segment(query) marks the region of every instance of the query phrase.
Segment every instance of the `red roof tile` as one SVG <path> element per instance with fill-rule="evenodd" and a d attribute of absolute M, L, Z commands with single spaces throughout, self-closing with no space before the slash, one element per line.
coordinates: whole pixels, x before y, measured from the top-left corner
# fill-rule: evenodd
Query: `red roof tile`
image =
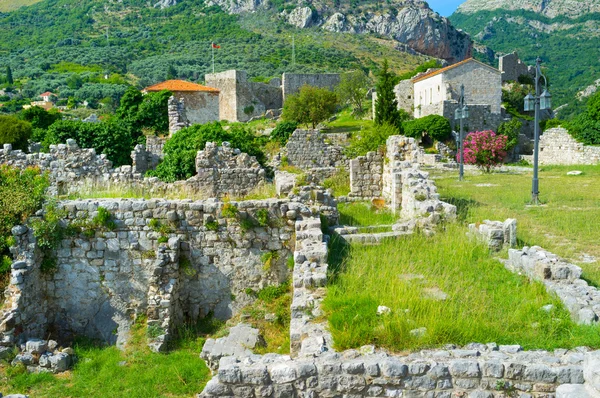
<path fill-rule="evenodd" d="M 144 89 L 144 91 L 151 92 L 155 92 L 165 90 L 176 92 L 206 92 L 219 93 L 220 91 L 219 89 L 181 80 L 169 80 L 150 86 Z"/>

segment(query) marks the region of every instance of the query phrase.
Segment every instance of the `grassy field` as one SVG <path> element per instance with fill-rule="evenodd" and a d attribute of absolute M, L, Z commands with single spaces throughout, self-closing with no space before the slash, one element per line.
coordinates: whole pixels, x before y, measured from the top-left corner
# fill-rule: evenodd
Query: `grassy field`
<path fill-rule="evenodd" d="M 441 197 L 458 207 L 459 221 L 432 237 L 415 235 L 376 246 L 345 245 L 337 238 L 333 239 L 330 254 L 331 280 L 325 305 L 334 339 L 338 349 L 355 348 L 365 344 L 374 344 L 396 351 L 411 350 L 450 343 L 463 345 L 472 342 L 495 342 L 501 344 L 520 344 L 527 348 L 547 349 L 585 345 L 600 348 L 600 326 L 577 326 L 558 300 L 546 292 L 544 286 L 507 271 L 499 261 L 493 258 L 485 247 L 466 237 L 466 224 L 486 219 L 499 220 L 517 218 L 519 245 L 538 245 L 578 263 L 584 270 L 584 278 L 600 286 L 600 263 L 580 263 L 583 253 L 600 258 L 598 239 L 600 231 L 600 166 L 582 167 L 545 167 L 540 170 L 541 207 L 530 207 L 531 172 L 483 174 L 468 173 L 465 182 L 458 182 L 456 173 L 433 172 Z M 382 224 L 382 216 L 372 212 L 367 204 L 343 205 L 339 209 L 345 221 L 353 220 L 356 225 Z M 387 315 L 377 316 L 377 308 L 381 304 L 393 310 Z M 415 336 L 409 332 L 421 328 L 427 328 L 423 336 Z M 567 172 L 576 169 L 584 172 L 579 176 L 566 176 Z M 556 308 L 549 313 L 540 309 L 547 304 L 553 304 Z"/>
<path fill-rule="evenodd" d="M 458 206 L 460 220 L 464 222 L 479 222 L 485 219 L 502 220 L 509 218 L 516 218 L 518 223 L 518 237 L 521 245 L 537 245 L 566 258 L 581 266 L 584 270 L 584 277 L 595 284 L 600 285 L 600 245 L 598 241 L 600 234 L 600 166 L 586 166 L 552 167 L 544 166 L 540 172 L 540 196 L 543 206 L 535 207 L 529 206 L 531 195 L 531 173 L 512 174 L 466 175 L 466 181 L 459 183 L 455 174 L 445 173 L 436 175 L 436 184 L 443 199 Z M 585 263 L 581 261 L 584 254 L 595 256 L 599 261 L 592 263 Z M 567 171 L 580 170 L 583 174 L 576 176 L 567 176 Z"/>
<path fill-rule="evenodd" d="M 328 316 L 331 330 L 337 349 L 357 348 L 368 343 L 396 351 L 412 350 L 451 343 L 463 345 L 473 342 L 495 342 L 499 344 L 520 344 L 528 349 L 539 348 L 547 349 L 585 345 L 600 347 L 600 327 L 574 325 L 567 312 L 556 298 L 549 296 L 541 283 L 530 283 L 527 278 L 508 272 L 499 261 L 491 257 L 486 247 L 469 240 L 465 235 L 465 227 L 459 224 L 452 224 L 431 238 L 418 234 L 377 246 L 343 246 L 340 241 L 334 239 L 329 265 L 334 273 L 324 306 Z M 381 316 L 377 315 L 377 308 L 382 305 L 389 307 L 392 313 Z M 413 336 L 410 331 L 425 327 L 426 331 L 423 336 Z M 552 303 L 556 308 L 549 313 L 540 308 Z"/>
<path fill-rule="evenodd" d="M 0 370 L 0 391 L 6 394 L 13 393 L 28 394 L 33 397 L 91 398 L 118 397 L 128 398 L 173 397 L 191 397 L 200 392 L 211 377 L 210 372 L 205 363 L 199 356 L 204 340 L 205 333 L 214 333 L 222 326 L 219 322 L 209 321 L 197 328 L 183 329 L 181 338 L 175 342 L 174 350 L 166 354 L 151 353 L 145 344 L 145 328 L 140 323 L 134 327 L 129 347 L 123 352 L 115 347 L 99 347 L 89 343 L 80 343 L 74 346 L 78 360 L 73 370 L 59 375 L 27 373 L 24 368 L 13 368 L 4 364 Z"/>

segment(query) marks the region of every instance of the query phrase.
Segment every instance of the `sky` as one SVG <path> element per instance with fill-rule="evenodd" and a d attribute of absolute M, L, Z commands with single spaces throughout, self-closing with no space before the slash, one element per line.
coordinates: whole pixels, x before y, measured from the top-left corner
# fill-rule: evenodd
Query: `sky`
<path fill-rule="evenodd" d="M 448 16 L 452 14 L 460 4 L 466 0 L 426 0 L 431 8 L 438 13 L 443 16 Z"/>

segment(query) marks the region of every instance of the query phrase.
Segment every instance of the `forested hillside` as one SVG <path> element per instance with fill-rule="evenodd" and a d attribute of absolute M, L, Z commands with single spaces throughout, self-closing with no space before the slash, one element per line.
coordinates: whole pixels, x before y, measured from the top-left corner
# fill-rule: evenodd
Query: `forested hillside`
<path fill-rule="evenodd" d="M 6 14 L 0 14 L 0 68 L 11 67 L 14 78 L 22 83 L 24 96 L 32 97 L 46 90 L 67 90 L 66 96 L 75 95 L 83 89 L 93 93 L 96 100 L 122 94 L 123 88 L 118 86 L 107 88 L 105 83 L 132 83 L 142 87 L 170 77 L 202 81 L 204 74 L 212 71 L 211 42 L 217 43 L 221 48 L 215 51 L 215 69 L 219 71 L 236 68 L 248 70 L 251 77 L 258 79 L 276 76 L 284 72 L 322 72 L 355 69 L 375 69 L 384 58 L 388 58 L 397 72 L 411 70 L 424 61 L 425 57 L 410 55 L 396 49 L 397 41 L 372 36 L 327 32 L 317 29 L 299 29 L 291 27 L 278 17 L 277 10 L 243 15 L 229 15 L 216 6 L 207 7 L 202 0 L 189 0 L 163 10 L 147 6 L 146 2 L 134 0 L 120 2 L 56 0 L 47 0 Z M 296 64 L 292 64 L 292 35 L 295 35 Z M 78 74 L 78 81 L 68 82 L 74 73 Z"/>

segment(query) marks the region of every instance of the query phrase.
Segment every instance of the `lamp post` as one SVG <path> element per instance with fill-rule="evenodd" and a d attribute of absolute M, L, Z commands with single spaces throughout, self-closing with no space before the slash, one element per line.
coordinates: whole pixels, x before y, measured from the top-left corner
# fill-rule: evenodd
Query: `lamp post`
<path fill-rule="evenodd" d="M 464 89 L 464 85 L 461 85 L 461 92 L 459 100 L 458 107 L 455 111 L 455 119 L 460 120 L 459 143 L 460 164 L 459 165 L 459 181 L 463 181 L 464 177 L 464 157 L 463 142 L 464 120 L 469 117 L 469 111 L 467 105 L 465 104 Z"/>
<path fill-rule="evenodd" d="M 547 80 L 541 71 L 541 66 L 542 60 L 538 57 L 536 61 L 535 92 L 535 96 L 528 94 L 524 100 L 524 111 L 535 111 L 534 132 L 534 164 L 532 184 L 532 204 L 537 205 L 539 204 L 539 190 L 538 167 L 539 139 L 540 132 L 539 129 L 540 110 L 551 110 L 551 95 L 547 90 Z M 544 81 L 544 91 L 540 94 L 541 88 L 540 81 L 543 77 Z"/>

